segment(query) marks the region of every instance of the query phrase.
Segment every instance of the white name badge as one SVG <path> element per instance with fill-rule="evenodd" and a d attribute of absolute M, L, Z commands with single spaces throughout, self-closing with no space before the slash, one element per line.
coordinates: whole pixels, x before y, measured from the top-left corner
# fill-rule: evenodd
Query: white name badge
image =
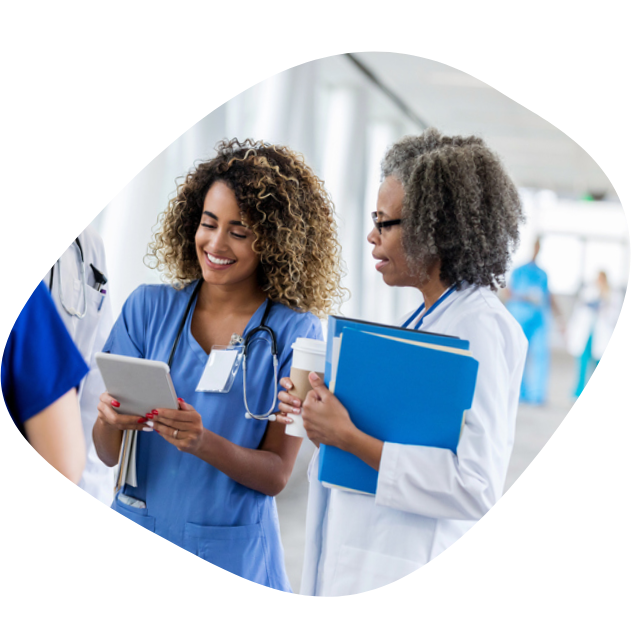
<path fill-rule="evenodd" d="M 240 366 L 243 355 L 243 345 L 237 345 L 235 346 L 213 346 L 206 365 L 197 386 L 196 391 L 201 392 L 228 393 L 231 388 Z"/>

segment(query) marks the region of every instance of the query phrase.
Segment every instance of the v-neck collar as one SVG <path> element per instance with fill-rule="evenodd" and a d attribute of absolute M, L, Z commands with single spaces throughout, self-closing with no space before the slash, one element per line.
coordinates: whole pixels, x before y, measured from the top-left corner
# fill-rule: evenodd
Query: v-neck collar
<path fill-rule="evenodd" d="M 203 364 L 206 364 L 209 356 L 193 336 L 191 329 L 192 319 L 197 303 L 197 298 L 189 311 L 184 330 L 188 344 L 190 348 L 198 357 Z M 265 299 L 252 315 L 249 320 L 243 332 L 243 337 L 254 327 L 258 326 L 262 319 L 266 303 L 268 299 Z"/>

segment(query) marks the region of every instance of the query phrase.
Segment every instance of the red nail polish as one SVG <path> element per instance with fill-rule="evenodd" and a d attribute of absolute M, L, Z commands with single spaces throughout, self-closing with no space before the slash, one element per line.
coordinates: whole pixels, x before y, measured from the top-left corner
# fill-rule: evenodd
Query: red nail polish
<path fill-rule="evenodd" d="M 179 401 L 183 403 L 185 403 L 184 399 L 180 398 L 178 398 L 178 402 Z"/>
<path fill-rule="evenodd" d="M 112 406 L 115 407 L 120 407 L 120 403 L 118 401 L 114 400 L 112 400 L 111 403 Z"/>
<path fill-rule="evenodd" d="M 137 422 L 139 424 L 144 423 L 146 422 L 146 418 L 139 418 Z"/>

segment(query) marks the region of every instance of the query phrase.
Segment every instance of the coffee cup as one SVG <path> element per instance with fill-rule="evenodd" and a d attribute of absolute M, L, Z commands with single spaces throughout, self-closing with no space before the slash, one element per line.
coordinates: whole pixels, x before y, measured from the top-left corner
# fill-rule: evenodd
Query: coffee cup
<path fill-rule="evenodd" d="M 308 378 L 309 372 L 316 372 L 320 378 L 324 379 L 324 373 L 326 354 L 326 342 L 308 338 L 297 338 L 292 346 L 293 352 L 292 364 L 290 372 L 290 377 L 293 387 L 290 393 L 304 401 L 308 393 L 312 388 Z M 285 431 L 289 435 L 306 438 L 307 434 L 303 424 L 302 414 L 290 414 L 293 420 L 291 424 L 286 425 Z"/>

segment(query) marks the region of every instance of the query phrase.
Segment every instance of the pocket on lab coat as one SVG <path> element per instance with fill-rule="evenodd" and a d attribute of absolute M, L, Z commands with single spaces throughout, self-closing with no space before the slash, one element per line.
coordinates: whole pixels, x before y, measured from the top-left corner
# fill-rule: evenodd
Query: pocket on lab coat
<path fill-rule="evenodd" d="M 88 305 L 88 309 L 91 309 L 98 313 L 102 308 L 102 304 L 106 295 L 96 290 L 95 288 L 88 286 L 86 289 L 86 294 Z"/>
<path fill-rule="evenodd" d="M 269 578 L 267 569 L 265 543 L 262 528 L 259 523 L 240 526 L 208 526 L 195 524 L 190 522 L 185 524 L 184 539 L 184 548 L 190 552 L 219 567 L 232 573 L 258 583 L 268 585 Z"/>
<path fill-rule="evenodd" d="M 340 550 L 330 588 L 327 592 L 327 596 L 342 596 L 361 593 L 384 586 L 406 576 L 419 568 L 421 564 L 411 560 L 344 545 Z"/>
<path fill-rule="evenodd" d="M 112 506 L 113 509 L 118 513 L 126 517 L 137 524 L 152 532 L 155 532 L 155 517 L 149 516 L 147 508 L 138 508 L 126 505 L 120 501 L 117 495 Z"/>

